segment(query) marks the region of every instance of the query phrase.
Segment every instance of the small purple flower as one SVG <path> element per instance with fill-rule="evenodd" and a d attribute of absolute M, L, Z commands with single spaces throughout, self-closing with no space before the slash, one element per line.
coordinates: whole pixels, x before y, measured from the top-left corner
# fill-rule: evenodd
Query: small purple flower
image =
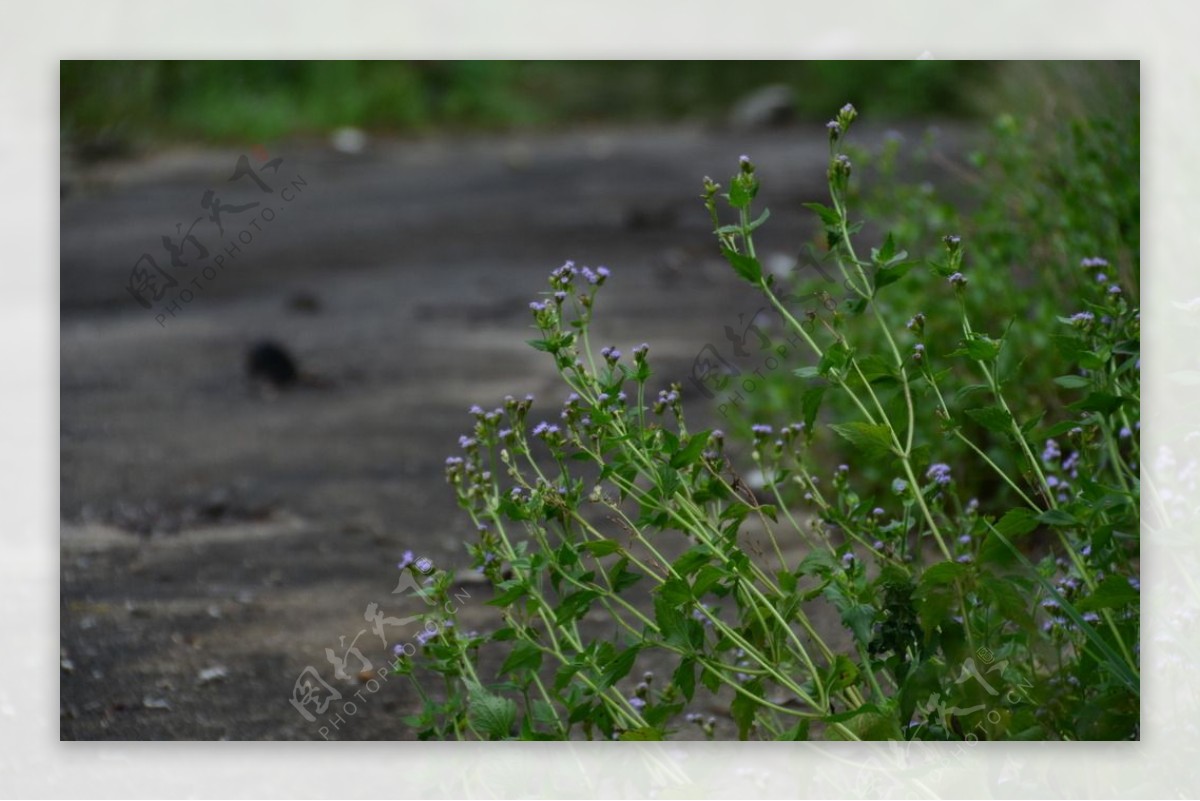
<path fill-rule="evenodd" d="M 968 282 L 966 277 L 960 272 L 956 272 L 947 279 L 950 284 L 955 287 L 958 288 L 964 287 Z"/>
<path fill-rule="evenodd" d="M 1085 268 L 1101 268 L 1110 266 L 1108 261 L 1100 257 L 1086 257 L 1081 260 L 1080 265 Z"/>
<path fill-rule="evenodd" d="M 529 304 L 529 308 L 535 312 L 541 312 L 546 310 L 547 304 L 543 302 L 534 301 Z"/>
<path fill-rule="evenodd" d="M 1090 611 L 1083 613 L 1082 617 L 1085 622 L 1092 623 L 1098 623 L 1100 619 L 1099 615 L 1096 612 Z"/>
<path fill-rule="evenodd" d="M 413 552 L 410 550 L 406 550 L 402 555 L 402 560 L 397 565 L 397 569 L 404 569 L 415 563 L 415 558 Z"/>
<path fill-rule="evenodd" d="M 1108 294 L 1112 295 L 1116 295 L 1121 294 L 1122 290 L 1118 285 L 1114 284 L 1108 288 Z"/>
<path fill-rule="evenodd" d="M 930 466 L 926 473 L 926 477 L 930 479 L 935 483 L 942 486 L 948 485 L 952 479 L 950 466 L 944 463 L 936 463 Z"/>
<path fill-rule="evenodd" d="M 914 361 L 919 362 L 923 360 L 925 353 L 925 346 L 918 342 L 913 348 L 912 357 Z"/>
<path fill-rule="evenodd" d="M 885 514 L 885 510 L 880 507 L 876 507 L 872 510 L 872 514 L 877 517 Z"/>
<path fill-rule="evenodd" d="M 1140 580 L 1136 577 L 1129 577 L 1128 580 L 1129 585 L 1135 590 L 1140 591 Z"/>
<path fill-rule="evenodd" d="M 971 554 L 962 554 L 955 560 L 959 563 L 965 564 L 970 563 L 974 560 Z"/>
<path fill-rule="evenodd" d="M 601 350 L 601 354 L 609 365 L 615 365 L 622 355 L 620 350 L 613 346 L 607 346 Z"/>
<path fill-rule="evenodd" d="M 957 541 L 961 544 L 967 545 L 971 543 L 972 539 L 971 535 L 968 533 L 962 535 L 958 537 Z"/>
<path fill-rule="evenodd" d="M 848 552 L 842 556 L 841 561 L 844 568 L 849 569 L 855 561 L 855 557 L 852 552 Z"/>
<path fill-rule="evenodd" d="M 1095 278 L 1096 282 L 1100 283 L 1104 283 L 1108 280 L 1107 276 L 1103 273 L 1097 273 Z"/>
<path fill-rule="evenodd" d="M 1052 439 L 1047 439 L 1042 455 L 1042 462 L 1048 465 L 1052 463 L 1061 456 L 1061 451 L 1056 441 Z"/>
<path fill-rule="evenodd" d="M 1119 438 L 1129 438 L 1132 433 L 1129 427 L 1123 426 L 1119 432 Z"/>
<path fill-rule="evenodd" d="M 1071 324 L 1080 327 L 1092 323 L 1094 320 L 1094 315 L 1090 312 L 1085 311 L 1072 314 L 1069 320 Z"/>
<path fill-rule="evenodd" d="M 648 343 L 643 343 L 633 349 L 632 352 L 636 360 L 640 361 L 644 359 L 648 353 L 649 347 Z"/>

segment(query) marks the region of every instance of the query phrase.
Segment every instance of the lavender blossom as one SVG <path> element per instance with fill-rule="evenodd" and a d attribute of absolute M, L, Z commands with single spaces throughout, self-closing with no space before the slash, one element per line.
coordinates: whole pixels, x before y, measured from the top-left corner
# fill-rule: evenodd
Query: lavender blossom
<path fill-rule="evenodd" d="M 948 485 L 952 479 L 950 466 L 944 463 L 937 463 L 930 466 L 926 473 L 926 477 L 930 479 L 935 483 L 942 486 Z"/>

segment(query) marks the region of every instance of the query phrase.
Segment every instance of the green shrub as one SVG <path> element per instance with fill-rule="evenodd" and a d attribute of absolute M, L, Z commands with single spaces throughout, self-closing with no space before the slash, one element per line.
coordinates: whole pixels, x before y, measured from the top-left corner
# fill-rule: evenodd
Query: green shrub
<path fill-rule="evenodd" d="M 839 298 L 811 274 L 779 280 L 758 260 L 753 237 L 768 215 L 754 212 L 760 175 L 746 156 L 726 189 L 705 178 L 703 194 L 720 250 L 738 276 L 758 287 L 807 357 L 743 435 L 688 428 L 678 385 L 655 387 L 648 346 L 594 349 L 588 333 L 608 271 L 566 264 L 550 274 L 550 290 L 530 308 L 540 336 L 531 344 L 553 360 L 569 396 L 551 419 L 538 421 L 531 398 L 508 398 L 494 411 L 473 407 L 474 427 L 446 463 L 447 480 L 480 532 L 469 551 L 494 590 L 505 623 L 492 633 L 465 633 L 452 624 L 450 577 L 437 572 L 423 591 L 440 609 L 430 614 L 418 657 L 397 664 L 421 689 L 425 709 L 408 720 L 426 738 L 534 739 L 716 737 L 718 720 L 699 711 L 719 704 L 742 739 L 1126 739 L 1138 736 L 1139 334 L 1136 225 L 1113 232 L 1086 212 L 1123 218 L 1137 209 L 1136 183 L 1098 202 L 1083 189 L 1052 197 L 1030 182 L 980 208 L 971 229 L 943 228 L 963 220 L 953 210 L 897 188 L 894 202 L 870 201 L 878 245 L 863 250 L 850 177 L 859 171 L 843 147 L 858 112 L 847 104 L 829 125 L 828 202 L 812 203 Z M 1029 167 L 1050 186 L 1059 172 L 1091 163 L 1087 148 L 1069 137 L 1065 145 L 1081 162 L 997 164 L 1000 187 Z M 999 224 L 1012 197 L 1040 200 L 1008 234 Z M 1001 267 L 1020 258 L 1028 290 Z M 430 676 L 441 676 L 446 692 L 438 698 L 422 689 Z M 764 485 L 754 493 L 742 478 L 753 466 Z M 1002 122 L 1000 135 L 1021 137 L 1013 120 Z M 1079 179 L 1103 188 L 1103 173 Z"/>

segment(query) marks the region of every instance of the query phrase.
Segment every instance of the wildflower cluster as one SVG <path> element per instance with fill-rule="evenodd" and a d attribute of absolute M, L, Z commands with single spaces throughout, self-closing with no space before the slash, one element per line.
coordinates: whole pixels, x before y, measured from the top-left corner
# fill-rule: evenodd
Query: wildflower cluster
<path fill-rule="evenodd" d="M 427 701 L 425 735 L 490 739 L 715 737 L 719 719 L 699 711 L 721 702 L 740 739 L 1109 738 L 1135 735 L 1139 689 L 1137 580 L 1139 312 L 1112 264 L 1093 253 L 1080 257 L 1090 279 L 1049 339 L 1063 372 L 1052 383 L 1069 396 L 1046 417 L 1028 414 L 1009 357 L 1028 331 L 973 314 L 980 284 L 964 233 L 943 235 L 936 258 L 913 260 L 889 233 L 866 259 L 857 252 L 852 159 L 842 151 L 858 112 L 847 103 L 827 125 L 829 205 L 812 203 L 847 295 L 831 309 L 796 316 L 755 254 L 754 233 L 768 217 L 750 213 L 762 185 L 754 161 L 742 155 L 727 190 L 706 177 L 702 195 L 721 252 L 739 277 L 757 287 L 813 361 L 794 370 L 787 417 L 752 420 L 742 432 L 688 430 L 682 384 L 654 382 L 648 344 L 590 343 L 590 323 L 609 270 L 564 264 L 549 274 L 549 291 L 530 305 L 536 348 L 551 357 L 565 389 L 562 403 L 534 413 L 533 397 L 467 410 L 474 422 L 446 463 L 447 479 L 478 533 L 469 547 L 476 569 L 491 582 L 504 623 L 494 631 L 466 636 L 445 625 L 428 645 L 449 697 Z M 826 606 L 847 631 L 838 649 L 812 618 Z M 918 304 L 896 291 L 922 261 L 929 267 Z M 503 650 L 496 676 L 481 676 L 479 652 L 485 645 Z"/>

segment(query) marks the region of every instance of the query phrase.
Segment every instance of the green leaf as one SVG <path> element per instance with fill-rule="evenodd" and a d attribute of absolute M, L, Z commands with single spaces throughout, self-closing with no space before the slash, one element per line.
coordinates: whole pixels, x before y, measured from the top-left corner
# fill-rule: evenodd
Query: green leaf
<path fill-rule="evenodd" d="M 689 466 L 699 460 L 703 451 L 707 444 L 710 432 L 704 431 L 692 435 L 687 445 L 672 456 L 669 463 L 671 467 L 677 469 Z"/>
<path fill-rule="evenodd" d="M 757 259 L 748 255 L 739 253 L 728 248 L 723 248 L 722 253 L 738 275 L 752 284 L 758 285 L 761 281 L 762 275 L 762 267 Z"/>
<path fill-rule="evenodd" d="M 752 180 L 748 180 L 741 175 L 737 175 L 731 182 L 728 198 L 731 206 L 739 209 L 748 208 L 757 191 L 757 183 Z"/>
<path fill-rule="evenodd" d="M 501 674 L 524 670 L 537 671 L 541 665 L 542 657 L 542 651 L 528 641 L 520 641 L 511 651 L 501 666 L 499 672 Z"/>
<path fill-rule="evenodd" d="M 509 737 L 517 716 L 517 705 L 511 700 L 490 694 L 480 685 L 472 683 L 469 686 L 469 703 L 468 712 L 472 725 L 490 739 L 505 739 Z"/>
<path fill-rule="evenodd" d="M 712 552 L 705 546 L 694 546 L 679 557 L 671 566 L 673 571 L 683 577 L 687 577 L 712 560 Z M 691 598 L 691 594 L 686 594 L 679 597 L 672 597 L 671 600 L 685 602 Z"/>
<path fill-rule="evenodd" d="M 875 289 L 876 292 L 883 288 L 900 280 L 917 265 L 917 262 L 907 261 L 909 262 L 902 262 L 889 266 L 879 268 L 876 272 L 874 277 Z"/>
<path fill-rule="evenodd" d="M 737 725 L 739 740 L 746 740 L 755 717 L 755 713 L 760 704 L 748 696 L 736 693 L 730 705 L 730 713 Z M 747 691 L 761 697 L 762 689 L 760 680 L 756 679 L 746 686 Z"/>
<path fill-rule="evenodd" d="M 579 546 L 581 549 L 587 551 L 594 556 L 600 557 L 612 554 L 620 551 L 622 546 L 611 540 L 596 540 L 583 543 Z"/>
<path fill-rule="evenodd" d="M 1019 507 L 1010 510 L 996 523 L 996 527 L 1005 537 L 1013 538 L 1025 535 L 1036 529 L 1038 522 L 1038 517 L 1031 509 Z"/>
<path fill-rule="evenodd" d="M 968 571 L 967 565 L 956 562 L 939 562 L 925 570 L 919 579 L 918 592 L 928 587 L 953 584 L 958 579 L 965 575 Z"/>
<path fill-rule="evenodd" d="M 1078 526 L 1081 524 L 1079 520 L 1067 512 L 1057 509 L 1051 509 L 1038 516 L 1038 521 L 1052 526 L 1061 527 L 1067 527 Z"/>
<path fill-rule="evenodd" d="M 854 634 L 855 638 L 861 645 L 866 646 L 871 638 L 871 630 L 876 613 L 875 609 L 868 605 L 856 603 L 845 594 L 841 588 L 832 584 L 825 588 L 824 594 L 834 605 L 839 610 L 842 624 Z"/>
<path fill-rule="evenodd" d="M 769 209 L 764 208 L 758 218 L 750 222 L 747 227 L 749 232 L 752 232 L 763 225 L 770 217 L 770 213 Z"/>
<path fill-rule="evenodd" d="M 1076 603 L 1076 607 L 1081 611 L 1096 611 L 1109 608 L 1119 608 L 1127 605 L 1140 603 L 1140 594 L 1130 586 L 1127 579 L 1121 576 L 1110 575 L 1103 580 L 1091 594 Z"/>
<path fill-rule="evenodd" d="M 840 567 L 836 559 L 827 549 L 814 549 L 809 552 L 800 563 L 796 571 L 800 575 L 827 577 Z"/>
<path fill-rule="evenodd" d="M 663 638 L 668 644 L 686 648 L 690 647 L 687 629 L 687 620 L 679 609 L 667 601 L 661 595 L 654 598 L 655 617 L 656 623 Z"/>
<path fill-rule="evenodd" d="M 609 688 L 626 676 L 632 668 L 641 647 L 640 643 L 626 649 L 608 661 L 600 663 L 600 682 L 601 688 Z"/>
<path fill-rule="evenodd" d="M 802 419 L 808 431 L 812 431 L 825 391 L 825 387 L 813 387 L 808 389 L 803 393 L 801 401 Z"/>
<path fill-rule="evenodd" d="M 644 577 L 640 574 L 627 570 L 630 561 L 628 557 L 622 556 L 610 572 L 609 579 L 612 583 L 612 588 L 615 593 L 619 593 L 641 580 Z"/>
<path fill-rule="evenodd" d="M 694 657 L 689 656 L 682 659 L 672 678 L 673 683 L 678 687 L 686 700 L 690 702 L 693 697 L 695 688 L 697 663 Z"/>
<path fill-rule="evenodd" d="M 1068 389 L 1076 389 L 1088 386 L 1092 382 L 1089 378 L 1077 375 L 1065 375 L 1054 378 L 1054 382 L 1058 385 Z"/>
<path fill-rule="evenodd" d="M 831 428 L 870 458 L 874 459 L 888 457 L 893 451 L 890 430 L 886 425 L 858 422 L 850 423 L 832 425 Z"/>
<path fill-rule="evenodd" d="M 888 263 L 893 257 L 895 253 L 895 245 L 893 235 L 889 232 L 881 248 L 877 250 L 873 249 L 872 255 L 876 261 L 882 264 Z"/>
<path fill-rule="evenodd" d="M 706 565 L 699 570 L 694 581 L 692 588 L 692 592 L 695 597 L 699 598 L 715 584 L 725 578 L 727 574 L 723 569 L 713 565 Z"/>
<path fill-rule="evenodd" d="M 501 607 L 507 606 L 526 595 L 528 591 L 528 587 L 525 583 L 518 580 L 510 580 L 499 583 L 496 588 L 500 593 L 486 603 L 490 605 Z"/>
<path fill-rule="evenodd" d="M 690 587 L 685 580 L 678 578 L 671 578 L 664 582 L 657 590 L 658 596 L 668 603 L 674 606 L 679 606 L 690 603 L 693 599 Z"/>
<path fill-rule="evenodd" d="M 1011 415 L 999 405 L 990 406 L 966 410 L 965 414 L 988 430 L 999 433 L 1007 433 L 1011 432 L 1012 419 Z"/>
<path fill-rule="evenodd" d="M 820 375 L 819 367 L 810 365 L 795 369 L 792 374 L 801 379 L 809 379 L 818 378 Z"/>
<path fill-rule="evenodd" d="M 994 360 L 999 354 L 1001 347 L 1001 342 L 980 334 L 973 334 L 964 344 L 965 351 L 971 358 L 979 361 L 988 362 Z"/>
<path fill-rule="evenodd" d="M 840 226 L 841 218 L 837 211 L 818 202 L 809 202 L 802 204 L 804 207 L 816 212 L 826 226 L 836 228 Z"/>
<path fill-rule="evenodd" d="M 838 654 L 826 677 L 826 687 L 828 692 L 834 693 L 853 685 L 860 675 L 857 665 L 849 658 L 843 654 Z"/>
<path fill-rule="evenodd" d="M 717 671 L 708 665 L 704 665 L 700 675 L 700 680 L 703 685 L 713 693 L 718 692 L 722 686 L 721 676 Z"/>
<path fill-rule="evenodd" d="M 826 375 L 832 370 L 840 371 L 847 365 L 850 355 L 848 348 L 840 341 L 834 343 L 825 351 L 820 360 L 817 367 L 819 375 Z"/>
<path fill-rule="evenodd" d="M 981 595 L 995 605 L 1002 618 L 1024 627 L 1032 627 L 1033 620 L 1028 601 L 1031 595 L 1027 590 L 1023 593 L 1011 577 L 999 577 L 986 573 L 982 573 L 977 585 Z"/>
<path fill-rule="evenodd" d="M 587 612 L 593 600 L 598 597 L 600 593 L 594 590 L 580 590 L 563 598 L 558 604 L 555 617 L 556 624 L 561 626 L 583 617 Z"/>

